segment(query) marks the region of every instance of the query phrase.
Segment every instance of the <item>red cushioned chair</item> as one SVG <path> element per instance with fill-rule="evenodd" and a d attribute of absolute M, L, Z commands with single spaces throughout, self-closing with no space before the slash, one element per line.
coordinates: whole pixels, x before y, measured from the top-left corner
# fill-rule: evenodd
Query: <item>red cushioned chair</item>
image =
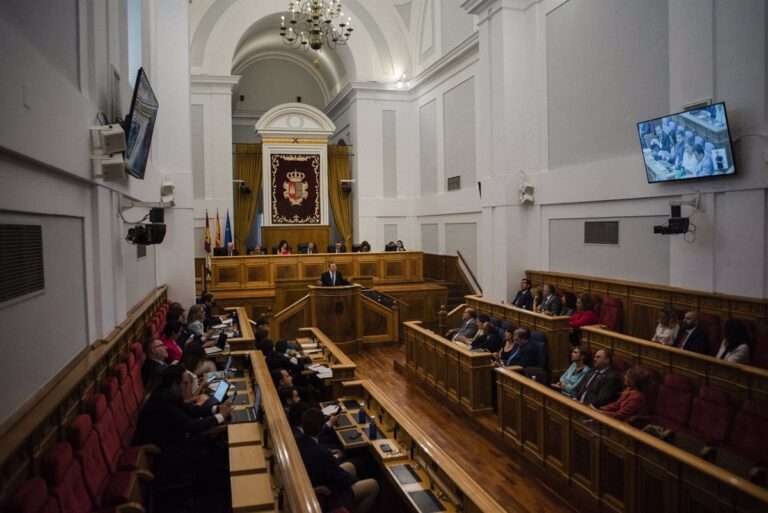
<path fill-rule="evenodd" d="M 75 458 L 71 445 L 67 442 L 61 442 L 52 448 L 45 460 L 44 466 L 53 494 L 58 502 L 61 511 L 67 513 L 92 513 L 94 505 L 89 494 L 84 480 L 81 466 Z"/>
<path fill-rule="evenodd" d="M 100 445 L 98 437 L 92 426 L 92 421 L 88 415 L 83 414 L 76 417 L 71 426 L 71 439 L 77 460 L 82 468 L 84 481 L 92 502 L 98 507 L 117 505 L 134 500 L 140 502 L 140 496 L 136 473 L 128 471 L 121 471 L 111 474 L 107 466 Z"/>
<path fill-rule="evenodd" d="M 721 328 L 721 321 L 719 316 L 705 313 L 699 313 L 699 326 L 703 329 L 707 335 L 707 353 L 711 356 L 715 356 L 719 349 L 722 341 Z"/>
<path fill-rule="evenodd" d="M 610 330 L 621 332 L 623 325 L 623 305 L 620 299 L 609 297 L 606 296 L 602 301 L 599 312 L 600 323 L 606 326 Z"/>
<path fill-rule="evenodd" d="M 22 483 L 10 500 L 9 505 L 9 511 L 12 513 L 59 513 L 61 511 L 55 498 L 49 494 L 47 483 L 41 478 L 33 478 Z"/>
<path fill-rule="evenodd" d="M 136 397 L 132 380 L 126 363 L 120 363 L 114 366 L 113 371 L 118 380 L 125 404 L 127 412 L 130 418 L 134 418 L 138 415 L 139 402 Z"/>
<path fill-rule="evenodd" d="M 743 404 L 741 409 L 735 416 L 728 443 L 729 448 L 746 457 L 755 463 L 768 464 L 768 401 L 747 400 Z"/>
<path fill-rule="evenodd" d="M 140 363 L 135 356 L 133 352 L 131 352 L 127 355 L 126 364 L 131 381 L 133 395 L 136 399 L 139 407 L 143 404 L 145 396 L 145 391 L 141 373 L 143 361 Z"/>
<path fill-rule="evenodd" d="M 148 469 L 148 463 L 144 452 L 145 448 L 133 446 L 124 448 L 117 430 L 112 413 L 108 406 L 108 402 L 104 394 L 98 393 L 87 403 L 91 413 L 94 429 L 98 435 L 105 460 L 111 473 L 122 470 Z"/>
<path fill-rule="evenodd" d="M 691 414 L 688 426 L 693 434 L 709 445 L 722 445 L 727 438 L 733 417 L 733 410 L 728 397 L 722 390 L 708 386 L 701 386 L 697 397 L 693 399 Z"/>
<path fill-rule="evenodd" d="M 653 415 L 648 418 L 649 423 L 658 424 L 668 429 L 675 431 L 681 430 L 687 423 L 690 415 L 691 405 L 693 397 L 693 391 L 691 383 L 689 379 L 685 377 L 673 374 L 667 374 L 664 379 L 663 384 L 659 387 Z"/>
<path fill-rule="evenodd" d="M 106 379 L 104 384 L 102 390 L 107 399 L 109 407 L 112 413 L 115 424 L 122 443 L 123 448 L 130 447 L 135 430 L 135 424 L 136 418 L 131 419 L 127 413 L 123 397 L 118 384 L 117 378 L 113 376 Z"/>
<path fill-rule="evenodd" d="M 140 368 L 143 365 L 146 359 L 146 354 L 144 353 L 143 346 L 141 342 L 135 342 L 131 345 L 130 350 L 133 354 Z"/>

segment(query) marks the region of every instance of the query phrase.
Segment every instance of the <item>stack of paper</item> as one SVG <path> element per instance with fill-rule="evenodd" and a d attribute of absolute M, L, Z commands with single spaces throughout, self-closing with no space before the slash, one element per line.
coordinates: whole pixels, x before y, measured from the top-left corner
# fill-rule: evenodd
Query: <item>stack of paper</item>
<path fill-rule="evenodd" d="M 333 371 L 329 367 L 319 364 L 312 364 L 307 367 L 316 373 L 318 378 L 325 379 L 333 377 Z"/>

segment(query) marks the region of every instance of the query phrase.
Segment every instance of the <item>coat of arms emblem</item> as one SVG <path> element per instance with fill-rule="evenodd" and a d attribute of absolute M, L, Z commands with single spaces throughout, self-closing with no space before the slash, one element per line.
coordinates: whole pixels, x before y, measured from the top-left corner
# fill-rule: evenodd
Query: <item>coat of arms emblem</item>
<path fill-rule="evenodd" d="M 308 184 L 305 180 L 306 174 L 300 171 L 296 170 L 286 173 L 287 180 L 283 182 L 283 196 L 290 202 L 292 206 L 300 206 L 304 200 L 308 198 L 309 193 L 308 188 Z"/>

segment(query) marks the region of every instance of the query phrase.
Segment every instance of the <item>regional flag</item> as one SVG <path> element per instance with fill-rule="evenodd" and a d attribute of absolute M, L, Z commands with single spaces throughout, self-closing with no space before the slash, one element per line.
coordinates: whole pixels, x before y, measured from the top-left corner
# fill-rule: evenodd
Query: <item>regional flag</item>
<path fill-rule="evenodd" d="M 232 235 L 229 212 L 227 208 L 226 214 L 224 242 L 224 246 L 229 254 L 231 254 L 231 252 L 234 248 L 234 243 Z M 230 245 L 232 246 L 230 249 Z"/>
<path fill-rule="evenodd" d="M 217 208 L 216 215 L 216 225 L 215 248 L 221 248 L 222 246 L 221 231 L 221 223 L 220 221 L 218 209 Z"/>
<path fill-rule="evenodd" d="M 206 254 L 210 256 L 211 250 L 211 239 L 210 222 L 207 210 L 206 208 L 205 215 L 205 221 L 204 244 L 204 249 Z"/>

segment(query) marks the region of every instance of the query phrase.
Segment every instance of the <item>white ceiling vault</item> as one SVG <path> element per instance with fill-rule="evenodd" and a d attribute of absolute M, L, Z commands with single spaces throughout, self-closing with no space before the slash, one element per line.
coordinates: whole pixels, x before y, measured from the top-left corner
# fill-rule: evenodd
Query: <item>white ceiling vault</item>
<path fill-rule="evenodd" d="M 286 60 L 300 66 L 318 81 L 326 101 L 333 97 L 349 82 L 369 82 L 393 83 L 402 75 L 412 76 L 415 71 L 414 63 L 418 63 L 421 37 L 412 34 L 423 26 L 420 18 L 432 8 L 425 8 L 434 0 L 344 0 L 344 12 L 352 17 L 355 30 L 348 46 L 334 50 L 324 49 L 319 52 L 306 52 L 284 46 L 278 33 L 279 16 L 287 11 L 288 0 L 192 0 L 190 10 L 190 45 L 192 74 L 221 75 L 238 74 L 265 58 Z"/>

